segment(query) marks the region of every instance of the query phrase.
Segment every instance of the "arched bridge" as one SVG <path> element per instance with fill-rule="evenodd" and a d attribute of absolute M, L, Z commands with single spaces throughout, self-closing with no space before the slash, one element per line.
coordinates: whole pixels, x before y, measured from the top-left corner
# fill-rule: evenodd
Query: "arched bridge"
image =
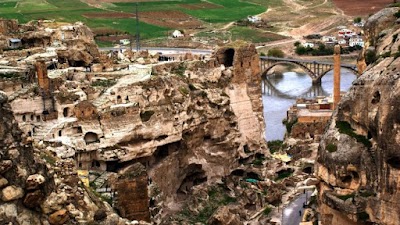
<path fill-rule="evenodd" d="M 287 58 L 281 58 L 265 56 L 260 56 L 260 60 L 262 75 L 266 76 L 267 74 L 274 66 L 282 64 L 291 64 L 299 67 L 303 69 L 311 78 L 313 84 L 320 84 L 322 77 L 330 71 L 333 70 L 334 64 L 333 62 L 324 62 L 308 60 L 293 59 Z M 351 71 L 357 75 L 359 74 L 356 64 L 341 64 L 341 68 L 344 68 Z"/>

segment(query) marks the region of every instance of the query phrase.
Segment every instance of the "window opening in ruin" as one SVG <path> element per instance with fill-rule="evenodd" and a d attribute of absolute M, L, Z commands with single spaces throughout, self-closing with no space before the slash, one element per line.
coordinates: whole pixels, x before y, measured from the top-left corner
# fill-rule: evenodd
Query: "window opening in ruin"
<path fill-rule="evenodd" d="M 342 182 L 345 183 L 350 183 L 352 180 L 352 176 L 349 175 L 345 176 L 343 179 L 342 177 Z"/>
<path fill-rule="evenodd" d="M 202 138 L 205 140 L 210 140 L 211 138 L 211 136 L 210 135 L 206 135 Z"/>
<path fill-rule="evenodd" d="M 60 129 L 58 132 L 58 136 L 61 137 L 62 135 L 62 131 Z"/>
<path fill-rule="evenodd" d="M 100 162 L 96 160 L 93 160 L 91 164 L 92 166 L 92 168 L 100 168 Z"/>
<path fill-rule="evenodd" d="M 122 103 L 122 99 L 120 95 L 118 95 L 117 98 L 117 103 L 120 104 Z"/>
<path fill-rule="evenodd" d="M 28 135 L 29 136 L 30 136 L 31 138 L 32 134 L 29 130 Z"/>
<path fill-rule="evenodd" d="M 235 53 L 234 49 L 227 49 L 224 53 L 224 61 L 222 63 L 225 67 L 229 67 L 233 66 L 234 54 Z"/>
<path fill-rule="evenodd" d="M 67 107 L 63 109 L 63 115 L 64 117 L 68 117 L 69 113 L 69 108 Z"/>
<path fill-rule="evenodd" d="M 304 173 L 311 174 L 313 173 L 313 167 L 309 166 L 306 167 L 302 170 Z"/>
<path fill-rule="evenodd" d="M 82 133 L 82 127 L 80 126 L 76 127 L 74 127 L 73 130 L 74 133 Z"/>
<path fill-rule="evenodd" d="M 262 180 L 258 174 L 253 172 L 248 172 L 246 176 L 246 178 L 254 179 L 258 180 Z"/>
<path fill-rule="evenodd" d="M 36 117 L 36 121 L 39 122 L 40 122 L 40 115 L 37 115 Z"/>
<path fill-rule="evenodd" d="M 400 157 L 394 156 L 395 157 L 390 157 L 386 162 L 388 165 L 395 169 L 400 169 Z"/>
<path fill-rule="evenodd" d="M 24 114 L 22 117 L 22 121 L 25 122 L 26 122 L 26 116 Z"/>
<path fill-rule="evenodd" d="M 125 99 L 128 104 L 129 101 L 129 95 L 128 97 L 127 95 Z"/>
<path fill-rule="evenodd" d="M 85 142 L 87 145 L 93 143 L 99 143 L 100 141 L 97 134 L 92 132 L 89 132 L 85 134 L 84 138 Z"/>
<path fill-rule="evenodd" d="M 243 176 L 245 175 L 245 171 L 240 169 L 238 169 L 233 171 L 232 170 L 231 175 L 236 176 L 244 177 Z"/>
<path fill-rule="evenodd" d="M 380 99 L 381 96 L 379 91 L 377 91 L 373 94 L 373 98 L 371 102 L 373 104 L 379 103 Z"/>
<path fill-rule="evenodd" d="M 70 61 L 70 66 L 73 67 L 84 67 L 85 66 L 85 62 L 83 61 Z"/>
<path fill-rule="evenodd" d="M 31 121 L 35 120 L 34 119 L 34 115 L 31 115 L 30 118 Z"/>

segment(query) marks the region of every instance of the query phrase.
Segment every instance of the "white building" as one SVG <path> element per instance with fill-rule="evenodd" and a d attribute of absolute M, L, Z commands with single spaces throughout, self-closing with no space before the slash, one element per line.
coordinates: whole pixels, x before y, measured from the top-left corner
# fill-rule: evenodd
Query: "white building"
<path fill-rule="evenodd" d="M 335 36 L 323 36 L 322 39 L 323 42 L 336 42 L 337 40 Z"/>
<path fill-rule="evenodd" d="M 339 39 L 338 42 L 339 45 L 346 45 L 347 43 L 348 42 L 344 39 Z"/>
<path fill-rule="evenodd" d="M 129 45 L 130 44 L 130 40 L 128 39 L 122 39 L 119 41 L 121 45 Z"/>
<path fill-rule="evenodd" d="M 249 22 L 256 23 L 262 21 L 260 20 L 262 19 L 257 16 L 248 16 L 247 18 Z"/>
<path fill-rule="evenodd" d="M 349 40 L 349 46 L 351 47 L 358 46 L 356 45 L 363 47 L 364 47 L 364 43 L 363 39 L 359 36 L 353 36 L 355 37 L 351 37 Z"/>
<path fill-rule="evenodd" d="M 172 37 L 176 38 L 183 37 L 184 36 L 181 31 L 177 30 L 176 30 L 172 33 Z"/>
<path fill-rule="evenodd" d="M 308 47 L 309 48 L 314 48 L 315 44 L 314 46 L 314 43 L 308 42 L 304 43 L 301 45 L 306 48 Z"/>

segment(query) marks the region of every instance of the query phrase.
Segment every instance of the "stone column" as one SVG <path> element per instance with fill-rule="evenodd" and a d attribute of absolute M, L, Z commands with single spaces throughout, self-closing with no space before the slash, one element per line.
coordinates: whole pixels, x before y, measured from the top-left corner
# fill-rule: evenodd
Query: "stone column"
<path fill-rule="evenodd" d="M 35 65 L 37 73 L 38 83 L 38 84 L 40 88 L 43 92 L 48 93 L 50 89 L 50 81 L 47 75 L 47 67 L 44 61 L 37 61 Z"/>
<path fill-rule="evenodd" d="M 333 109 L 336 109 L 338 104 L 340 100 L 340 68 L 341 63 L 340 54 L 340 47 L 339 45 L 335 45 L 334 50 L 334 74 L 333 99 Z"/>

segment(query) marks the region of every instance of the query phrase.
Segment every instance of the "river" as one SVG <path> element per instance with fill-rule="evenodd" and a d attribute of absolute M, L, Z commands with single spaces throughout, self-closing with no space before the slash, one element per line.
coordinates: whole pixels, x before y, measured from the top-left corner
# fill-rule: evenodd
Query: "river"
<path fill-rule="evenodd" d="M 263 110 L 266 126 L 266 130 L 265 137 L 267 141 L 276 140 L 283 140 L 284 135 L 286 130 L 284 125 L 282 124 L 282 120 L 286 117 L 286 113 L 289 107 L 295 103 L 297 97 L 305 96 L 310 97 L 314 97 L 320 95 L 328 96 L 333 94 L 333 72 L 331 71 L 323 77 L 321 86 L 312 86 L 311 78 L 306 74 L 291 72 L 287 72 L 282 75 L 271 75 L 263 81 L 265 84 L 265 90 L 262 95 L 263 105 L 264 109 Z M 356 77 L 354 74 L 346 70 L 341 70 L 341 91 L 346 91 L 350 88 L 353 81 Z"/>

